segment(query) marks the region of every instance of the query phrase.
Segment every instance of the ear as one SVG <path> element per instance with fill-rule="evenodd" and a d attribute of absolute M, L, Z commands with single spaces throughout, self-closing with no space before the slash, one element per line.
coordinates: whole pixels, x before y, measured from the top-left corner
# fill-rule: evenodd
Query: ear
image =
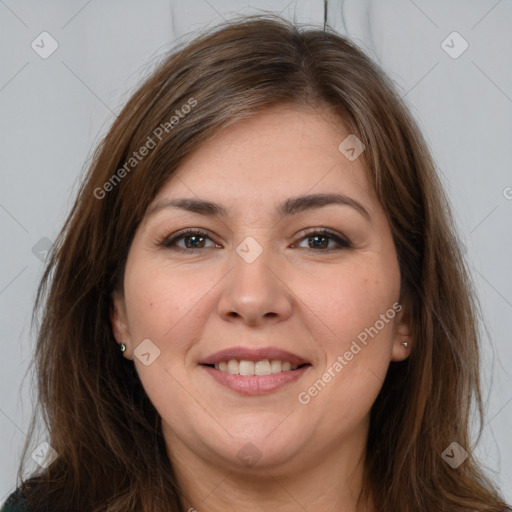
<path fill-rule="evenodd" d="M 415 341 L 413 338 L 412 333 L 410 311 L 407 305 L 402 305 L 402 309 L 398 313 L 395 318 L 395 333 L 393 343 L 391 361 L 404 361 L 410 354 Z M 407 342 L 407 347 L 402 343 Z"/>
<path fill-rule="evenodd" d="M 126 310 L 124 298 L 120 292 L 114 291 L 112 294 L 112 301 L 109 314 L 113 334 L 120 347 L 123 342 L 127 348 L 122 355 L 128 359 L 133 359 L 133 349 L 128 326 Z"/>

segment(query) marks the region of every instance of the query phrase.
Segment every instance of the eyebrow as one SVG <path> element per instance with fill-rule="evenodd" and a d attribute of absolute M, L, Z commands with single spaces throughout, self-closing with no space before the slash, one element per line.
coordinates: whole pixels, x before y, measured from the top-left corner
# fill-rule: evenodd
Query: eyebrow
<path fill-rule="evenodd" d="M 370 215 L 360 202 L 347 196 L 338 194 L 313 194 L 290 198 L 281 203 L 276 210 L 276 215 L 280 217 L 295 215 L 305 211 L 319 208 L 328 205 L 337 204 L 352 207 L 369 221 L 371 220 Z M 149 217 L 166 208 L 181 209 L 191 212 L 207 216 L 213 216 L 226 217 L 229 213 L 227 209 L 221 205 L 210 201 L 192 198 L 179 198 L 177 199 L 167 199 L 159 201 L 148 210 L 147 215 Z"/>

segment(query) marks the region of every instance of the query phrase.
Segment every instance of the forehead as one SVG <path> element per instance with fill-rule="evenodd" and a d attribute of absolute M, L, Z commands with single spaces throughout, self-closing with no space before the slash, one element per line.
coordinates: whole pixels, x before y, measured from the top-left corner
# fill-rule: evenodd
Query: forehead
<path fill-rule="evenodd" d="M 157 194 L 152 204 L 164 198 L 196 195 L 202 197 L 216 198 L 219 202 L 228 203 L 235 198 L 247 205 L 267 203 L 270 209 L 271 204 L 285 197 L 302 195 L 308 193 L 339 193 L 357 195 L 368 203 L 371 197 L 362 158 L 351 161 L 338 149 L 339 145 L 351 133 L 341 119 L 326 108 L 314 108 L 280 105 L 265 110 L 229 126 L 207 141 L 201 144 L 197 150 L 186 158 Z"/>

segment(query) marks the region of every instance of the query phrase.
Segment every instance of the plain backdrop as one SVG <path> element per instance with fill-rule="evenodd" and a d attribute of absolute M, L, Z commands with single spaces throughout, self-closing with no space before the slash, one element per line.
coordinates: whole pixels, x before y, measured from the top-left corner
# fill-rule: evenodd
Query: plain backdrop
<path fill-rule="evenodd" d="M 486 419 L 482 438 L 475 451 L 508 501 L 512 501 L 512 378 L 510 368 L 512 361 L 511 323 L 512 311 L 512 230 L 510 224 L 512 209 L 512 0 L 351 0 L 267 1 L 189 0 L 182 2 L 167 0 L 74 0 L 70 1 L 0 0 L 0 230 L 2 242 L 0 261 L 0 322 L 1 328 L 0 391 L 0 504 L 14 488 L 16 471 L 32 408 L 31 379 L 24 378 L 33 349 L 35 337 L 29 333 L 31 311 L 46 252 L 60 229 L 93 149 L 142 77 L 151 70 L 153 61 L 171 48 L 175 40 L 238 14 L 273 11 L 298 22 L 323 26 L 324 22 L 351 38 L 389 73 L 421 126 L 432 151 L 452 203 L 485 318 L 482 354 Z"/>

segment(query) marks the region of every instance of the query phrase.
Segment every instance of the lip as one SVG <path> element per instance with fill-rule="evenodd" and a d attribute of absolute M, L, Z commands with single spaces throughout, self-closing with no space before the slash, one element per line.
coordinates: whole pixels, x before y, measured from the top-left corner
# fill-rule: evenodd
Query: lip
<path fill-rule="evenodd" d="M 201 365 L 218 383 L 240 394 L 247 395 L 261 395 L 272 392 L 290 383 L 298 380 L 311 366 L 303 366 L 295 370 L 286 371 L 274 374 L 259 376 L 247 376 L 235 375 L 213 368 L 209 366 Z"/>
<path fill-rule="evenodd" d="M 249 348 L 239 347 L 232 347 L 215 353 L 200 361 L 199 365 L 210 365 L 215 364 L 233 359 L 238 360 L 244 360 L 256 362 L 261 361 L 266 359 L 271 360 L 277 360 L 286 361 L 298 366 L 311 363 L 299 356 L 288 351 L 283 350 L 276 347 Z"/>

